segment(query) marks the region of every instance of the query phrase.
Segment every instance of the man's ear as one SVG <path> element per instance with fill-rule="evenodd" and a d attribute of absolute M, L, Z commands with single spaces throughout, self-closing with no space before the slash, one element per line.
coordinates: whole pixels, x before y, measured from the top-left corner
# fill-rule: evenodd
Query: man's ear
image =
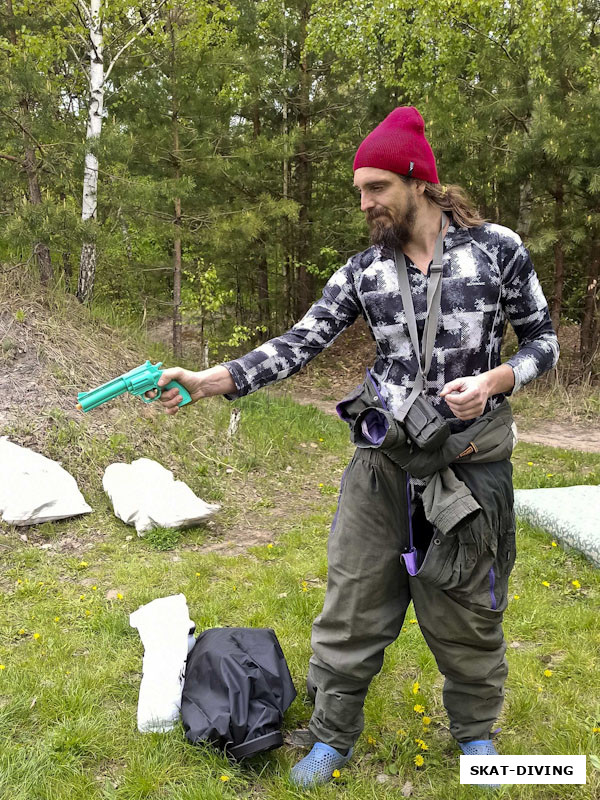
<path fill-rule="evenodd" d="M 415 187 L 415 193 L 418 195 L 423 195 L 425 191 L 426 186 L 426 182 L 421 180 L 415 179 L 413 179 L 413 183 Z"/>

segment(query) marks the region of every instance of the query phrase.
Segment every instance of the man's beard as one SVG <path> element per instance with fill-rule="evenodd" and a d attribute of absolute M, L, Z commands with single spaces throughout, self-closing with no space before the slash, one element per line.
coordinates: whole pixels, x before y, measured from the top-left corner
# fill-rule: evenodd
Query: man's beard
<path fill-rule="evenodd" d="M 413 200 L 409 205 L 401 219 L 396 218 L 391 212 L 382 210 L 369 209 L 366 214 L 366 219 L 369 226 L 370 240 L 372 244 L 393 249 L 401 248 L 409 242 L 413 232 L 417 209 L 416 204 Z"/>

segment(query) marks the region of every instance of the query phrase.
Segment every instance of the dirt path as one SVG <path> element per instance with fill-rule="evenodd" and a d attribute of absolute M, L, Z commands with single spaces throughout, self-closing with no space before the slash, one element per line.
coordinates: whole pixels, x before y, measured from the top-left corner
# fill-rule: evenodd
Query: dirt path
<path fill-rule="evenodd" d="M 527 420 L 517 415 L 515 418 L 517 425 L 519 440 L 523 442 L 586 452 L 600 453 L 600 430 L 592 429 L 582 425 L 562 424 L 546 420 L 537 421 Z M 293 399 L 301 405 L 313 405 L 324 413 L 335 414 L 335 401 L 324 400 L 312 394 L 292 393 Z"/>
<path fill-rule="evenodd" d="M 524 442 L 587 452 L 600 453 L 600 430 L 581 425 L 567 424 L 562 424 L 547 420 L 539 421 L 524 420 L 518 416 L 516 417 L 519 439 Z"/>

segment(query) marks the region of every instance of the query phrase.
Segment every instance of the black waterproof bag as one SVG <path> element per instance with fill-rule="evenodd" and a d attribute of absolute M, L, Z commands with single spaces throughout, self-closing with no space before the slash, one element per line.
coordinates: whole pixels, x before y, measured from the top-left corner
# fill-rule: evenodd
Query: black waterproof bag
<path fill-rule="evenodd" d="M 205 631 L 198 638 L 188 657 L 182 698 L 181 715 L 186 737 L 192 743 L 211 742 L 236 761 L 282 746 L 283 741 L 281 726 L 284 712 L 297 695 L 281 648 L 273 630 L 269 628 L 220 628 Z"/>

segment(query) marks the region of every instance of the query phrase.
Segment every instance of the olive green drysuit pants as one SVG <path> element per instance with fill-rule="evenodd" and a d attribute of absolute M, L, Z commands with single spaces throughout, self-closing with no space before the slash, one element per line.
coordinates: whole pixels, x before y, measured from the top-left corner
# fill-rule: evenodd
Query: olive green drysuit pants
<path fill-rule="evenodd" d="M 460 742 L 490 738 L 490 730 L 501 709 L 507 672 L 506 649 L 501 623 L 507 600 L 508 578 L 515 559 L 512 469 L 509 460 L 452 467 L 458 478 L 466 483 L 483 509 L 479 515 L 445 536 L 426 522 L 420 503 L 416 507 L 413 526 L 414 542 L 427 559 L 427 580 L 408 574 L 401 554 L 409 549 L 407 473 L 377 449 L 358 449 L 345 473 L 337 511 L 328 541 L 328 584 L 323 610 L 313 624 L 311 657 L 307 685 L 316 702 L 309 729 L 313 738 L 343 751 L 353 746 L 363 728 L 363 703 L 371 680 L 381 669 L 385 648 L 398 637 L 411 598 L 422 633 L 445 679 L 443 698 L 453 736 Z"/>

